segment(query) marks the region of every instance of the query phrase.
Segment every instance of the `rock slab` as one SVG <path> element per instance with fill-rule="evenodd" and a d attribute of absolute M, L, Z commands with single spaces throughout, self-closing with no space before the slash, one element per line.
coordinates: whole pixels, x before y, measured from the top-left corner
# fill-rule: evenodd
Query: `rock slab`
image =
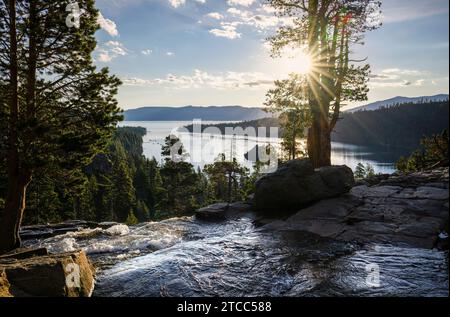
<path fill-rule="evenodd" d="M 437 248 L 443 249 L 448 248 L 449 196 L 448 187 L 448 169 L 403 175 L 393 175 L 373 186 L 365 185 L 356 186 L 346 195 L 336 198 L 323 200 L 300 210 L 294 215 L 284 220 L 280 220 L 266 225 L 266 229 L 281 230 L 293 230 L 313 233 L 323 237 L 343 241 L 351 241 L 366 244 L 376 243 L 397 245 L 428 249 Z"/>

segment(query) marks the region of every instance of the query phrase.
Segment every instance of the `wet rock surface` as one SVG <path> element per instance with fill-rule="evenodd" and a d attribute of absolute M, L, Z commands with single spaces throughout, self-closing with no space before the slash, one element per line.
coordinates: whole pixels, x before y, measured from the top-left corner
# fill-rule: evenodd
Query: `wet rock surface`
<path fill-rule="evenodd" d="M 431 249 L 439 243 L 439 234 L 448 227 L 449 209 L 448 169 L 405 175 L 395 175 L 387 178 L 383 178 L 374 186 L 360 185 L 353 188 L 350 193 L 335 199 L 325 200 L 299 211 L 294 215 L 283 221 L 277 221 L 266 226 L 274 230 L 288 228 L 292 230 L 300 230 L 310 232 L 325 237 L 345 241 L 353 241 L 361 243 L 383 243 L 405 245 L 414 247 Z"/>
<path fill-rule="evenodd" d="M 92 229 L 99 228 L 106 229 L 119 224 L 114 222 L 95 223 L 97 222 L 82 221 L 76 220 L 74 221 L 69 221 L 59 224 L 37 225 L 24 226 L 21 228 L 20 235 L 22 240 L 27 240 L 47 238 L 65 234 L 67 233 L 80 231 L 86 229 Z"/>

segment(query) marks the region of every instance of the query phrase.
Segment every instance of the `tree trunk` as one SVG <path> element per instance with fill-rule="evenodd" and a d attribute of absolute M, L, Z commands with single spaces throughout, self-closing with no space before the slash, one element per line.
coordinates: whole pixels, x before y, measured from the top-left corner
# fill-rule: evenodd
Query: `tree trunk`
<path fill-rule="evenodd" d="M 26 189 L 31 179 L 31 174 L 23 171 L 20 163 L 19 144 L 19 132 L 18 128 L 19 120 L 18 76 L 18 47 L 16 21 L 16 0 L 9 0 L 9 39 L 10 43 L 9 62 L 9 115 L 8 138 L 7 171 L 7 193 L 4 211 L 0 224 L 0 253 L 8 252 L 15 248 L 20 246 L 19 230 L 25 207 L 25 201 Z"/>
<path fill-rule="evenodd" d="M 19 234 L 21 224 L 26 205 L 26 191 L 31 179 L 31 172 L 26 172 L 24 173 L 17 173 L 16 177 L 8 179 L 8 188 L 6 202 L 2 219 L 0 223 L 0 254 L 8 252 L 21 246 L 21 240 Z M 10 178 L 13 175 L 9 175 Z"/>
<path fill-rule="evenodd" d="M 228 173 L 228 194 L 227 201 L 228 199 L 228 204 L 231 204 L 232 198 L 232 174 L 230 173 Z"/>
<path fill-rule="evenodd" d="M 313 118 L 312 126 L 309 130 L 308 137 L 308 151 L 309 157 L 312 163 L 314 168 L 318 168 L 326 166 L 331 166 L 331 132 L 330 132 L 328 120 L 322 116 L 318 116 Z"/>

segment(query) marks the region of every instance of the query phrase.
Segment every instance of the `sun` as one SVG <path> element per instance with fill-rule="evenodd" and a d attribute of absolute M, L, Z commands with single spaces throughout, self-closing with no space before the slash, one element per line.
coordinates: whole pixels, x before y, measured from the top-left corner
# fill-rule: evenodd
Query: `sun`
<path fill-rule="evenodd" d="M 305 75 L 311 72 L 313 64 L 313 62 L 311 56 L 303 51 L 302 52 L 301 51 L 295 59 L 294 57 L 295 63 L 295 65 L 293 65 L 294 71 L 295 72 Z"/>
<path fill-rule="evenodd" d="M 311 56 L 303 49 L 297 49 L 293 50 L 289 50 L 288 54 L 284 55 L 280 64 L 279 64 L 286 74 L 295 73 L 303 75 L 309 74 L 312 70 L 313 66 L 313 60 Z"/>

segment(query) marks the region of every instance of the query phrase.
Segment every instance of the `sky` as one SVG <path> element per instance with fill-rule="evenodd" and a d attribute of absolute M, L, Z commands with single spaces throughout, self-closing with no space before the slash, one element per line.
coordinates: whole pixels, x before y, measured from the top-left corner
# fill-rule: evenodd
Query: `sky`
<path fill-rule="evenodd" d="M 203 106 L 236 105 L 251 107 L 263 106 L 267 90 L 271 88 L 274 80 L 287 78 L 289 73 L 305 70 L 305 56 L 289 54 L 277 59 L 271 58 L 266 39 L 275 33 L 279 26 L 288 25 L 290 21 L 285 18 L 277 18 L 263 0 L 97 0 L 97 6 L 100 11 L 99 23 L 102 27 L 96 34 L 98 43 L 94 56 L 97 67 L 107 67 L 122 80 L 123 84 L 119 90 L 118 101 L 123 110 L 147 106 L 179 106 L 192 105 Z M 353 47 L 353 55 L 355 59 L 367 58 L 372 68 L 368 103 L 398 96 L 412 97 L 448 93 L 449 85 L 449 0 L 383 0 L 382 28 L 366 34 L 364 46 Z M 347 107 L 359 106 L 358 102 Z"/>

